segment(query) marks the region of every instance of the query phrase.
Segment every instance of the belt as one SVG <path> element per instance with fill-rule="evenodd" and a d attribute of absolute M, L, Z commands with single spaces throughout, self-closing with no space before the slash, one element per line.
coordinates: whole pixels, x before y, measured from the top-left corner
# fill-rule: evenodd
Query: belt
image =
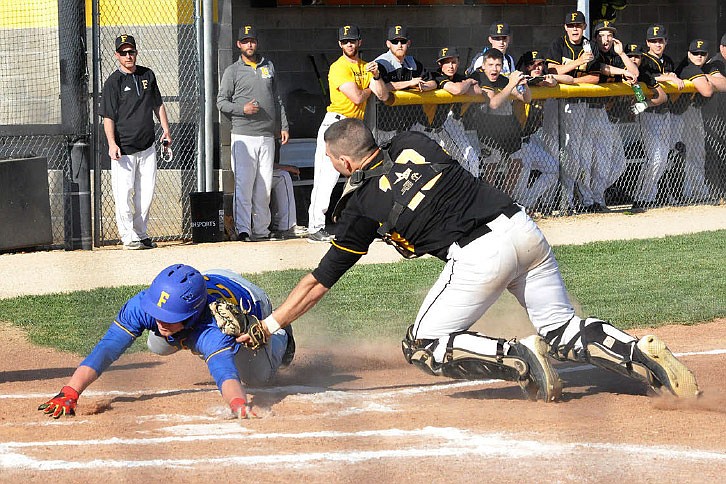
<path fill-rule="evenodd" d="M 502 209 L 500 213 L 488 221 L 472 230 L 470 233 L 463 237 L 458 242 L 459 246 L 463 247 L 472 241 L 496 229 L 504 222 L 522 210 L 520 206 L 514 203 Z"/>

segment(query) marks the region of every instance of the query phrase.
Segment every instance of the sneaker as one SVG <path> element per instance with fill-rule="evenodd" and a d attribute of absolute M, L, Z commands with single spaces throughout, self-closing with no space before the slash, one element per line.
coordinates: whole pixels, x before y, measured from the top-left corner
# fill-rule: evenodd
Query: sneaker
<path fill-rule="evenodd" d="M 308 235 L 309 234 L 308 229 L 307 227 L 295 225 L 290 229 L 296 237 L 304 237 Z"/>
<path fill-rule="evenodd" d="M 123 249 L 126 250 L 142 250 L 147 248 L 147 247 L 143 245 L 141 241 L 135 240 L 123 245 Z"/>
<path fill-rule="evenodd" d="M 321 229 L 313 233 L 309 233 L 307 237 L 308 241 L 313 243 L 318 242 L 329 242 L 333 240 L 334 236 L 330 235 L 325 229 Z"/>
<path fill-rule="evenodd" d="M 300 237 L 294 233 L 292 227 L 291 229 L 279 231 L 272 231 L 270 234 L 270 240 L 287 240 L 296 238 Z"/>
<path fill-rule="evenodd" d="M 238 234 L 237 239 L 238 241 L 245 242 L 251 242 L 252 240 L 247 232 L 242 232 Z"/>
<path fill-rule="evenodd" d="M 648 335 L 638 340 L 633 357 L 633 361 L 644 365 L 651 373 L 650 385 L 658 394 L 662 393 L 663 386 L 671 393 L 677 397 L 686 398 L 696 398 L 701 394 L 693 374 L 687 367 L 676 358 L 662 340 L 653 335 Z"/>
<path fill-rule="evenodd" d="M 145 246 L 145 248 L 150 249 L 157 248 L 157 244 L 150 238 L 146 238 L 141 240 L 141 244 Z"/>
<path fill-rule="evenodd" d="M 524 394 L 531 400 L 535 402 L 538 398 L 546 402 L 558 401 L 561 397 L 562 391 L 561 382 L 556 371 L 551 365 L 548 358 L 549 346 L 540 335 L 532 335 L 512 344 L 512 355 L 521 357 L 529 365 L 527 379 L 519 381 Z"/>

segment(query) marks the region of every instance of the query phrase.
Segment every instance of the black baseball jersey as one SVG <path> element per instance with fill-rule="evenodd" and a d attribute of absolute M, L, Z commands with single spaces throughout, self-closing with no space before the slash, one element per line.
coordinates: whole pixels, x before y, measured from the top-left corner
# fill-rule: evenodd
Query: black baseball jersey
<path fill-rule="evenodd" d="M 427 72 L 421 62 L 409 55 L 405 56 L 402 63 L 389 51 L 388 51 L 375 59 L 378 65 L 380 73 L 380 77 L 387 83 L 393 82 L 408 81 L 416 77 L 428 78 Z"/>
<path fill-rule="evenodd" d="M 103 117 L 113 120 L 115 124 L 115 139 L 121 150 L 122 154 L 127 155 L 145 150 L 153 145 L 155 138 L 154 119 L 153 115 L 154 109 L 162 105 L 162 100 L 155 76 L 151 69 L 138 65 L 134 73 L 125 73 L 118 69 L 110 75 L 104 84 L 99 114 Z"/>
<path fill-rule="evenodd" d="M 678 95 L 672 96 L 671 101 L 671 113 L 680 114 L 684 112 L 692 105 L 700 108 L 705 102 L 706 98 L 696 92 L 694 93 L 685 93 Z M 703 69 L 708 66 L 700 67 L 695 65 L 686 58 L 675 70 L 676 75 L 681 79 L 690 81 L 706 75 Z"/>
<path fill-rule="evenodd" d="M 671 58 L 666 55 L 659 58 L 654 55 L 646 52 L 642 57 L 641 64 L 639 67 L 640 76 L 639 81 L 645 82 L 648 87 L 652 89 L 658 85 L 656 78 L 663 74 L 674 71 L 674 64 Z M 664 113 L 669 112 L 669 103 L 667 102 L 657 106 L 648 108 L 645 112 Z"/>
<path fill-rule="evenodd" d="M 704 72 L 707 74 L 713 74 L 717 72 L 726 77 L 726 61 L 720 53 L 709 59 L 709 60 L 704 67 Z"/>
<path fill-rule="evenodd" d="M 576 59 L 579 59 L 584 53 L 584 40 L 579 44 L 572 44 L 566 35 L 554 40 L 551 45 L 546 60 L 550 67 L 554 65 L 564 65 Z M 599 63 L 596 55 L 594 60 L 587 64 L 581 65 L 575 70 L 568 73 L 576 78 L 591 74 L 599 74 Z"/>
<path fill-rule="evenodd" d="M 387 150 L 392 160 L 400 162 L 408 160 L 446 165 L 433 186 L 420 192 L 423 198 L 413 210 L 407 208 L 400 215 L 392 231 L 403 246 L 416 255 L 430 254 L 445 260 L 450 245 L 455 242 L 463 246 L 489 231 L 487 224 L 503 213 L 511 216 L 519 209 L 508 196 L 485 182 L 477 179 L 441 149 L 437 143 L 423 133 L 417 132 L 403 132 L 393 138 Z M 379 227 L 388 221 L 394 202 L 393 189 L 399 189 L 418 176 L 415 170 L 402 169 L 400 173 L 394 172 L 369 179 L 358 189 L 352 193 L 339 218 L 337 235 L 329 250 L 313 273 L 317 281 L 329 288 L 368 251 L 369 246 L 377 236 Z M 383 153 L 365 169 L 373 169 L 383 161 Z"/>
<path fill-rule="evenodd" d="M 456 117 L 460 118 L 462 114 L 462 104 L 458 103 L 453 104 L 442 104 L 425 106 L 425 110 L 431 111 L 431 108 L 435 108 L 433 116 L 429 123 L 431 127 L 437 128 L 441 127 L 446 118 L 447 115 L 450 109 Z M 444 74 L 439 70 L 438 70 L 430 74 L 431 79 L 435 81 L 437 85 L 437 89 L 443 89 L 443 86 L 449 82 L 460 82 L 470 77 L 457 72 L 450 78 Z"/>

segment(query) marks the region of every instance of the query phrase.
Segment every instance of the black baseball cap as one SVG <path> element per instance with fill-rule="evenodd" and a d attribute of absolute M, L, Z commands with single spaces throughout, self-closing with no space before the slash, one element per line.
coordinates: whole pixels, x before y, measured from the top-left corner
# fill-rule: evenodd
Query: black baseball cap
<path fill-rule="evenodd" d="M 437 55 L 437 63 L 447 58 L 460 57 L 456 47 L 444 47 L 439 49 Z"/>
<path fill-rule="evenodd" d="M 399 25 L 396 25 L 389 27 L 388 31 L 387 40 L 391 41 L 398 39 L 408 39 L 407 30 L 405 26 Z"/>
<path fill-rule="evenodd" d="M 251 25 L 244 25 L 240 27 L 238 34 L 238 40 L 243 40 L 249 38 L 257 40 L 257 33 L 255 27 Z"/>
<path fill-rule="evenodd" d="M 639 44 L 635 43 L 629 43 L 625 45 L 624 50 L 627 56 L 642 56 L 644 52 L 642 48 Z"/>
<path fill-rule="evenodd" d="M 690 42 L 688 50 L 692 53 L 708 53 L 709 44 L 706 40 L 702 39 L 695 39 Z"/>
<path fill-rule="evenodd" d="M 118 52 L 123 45 L 129 45 L 135 49 L 136 49 L 136 42 L 134 37 L 127 34 L 123 34 L 118 36 L 115 40 L 115 48 Z"/>
<path fill-rule="evenodd" d="M 646 35 L 646 40 L 651 40 L 659 38 L 667 39 L 667 32 L 666 28 L 662 25 L 658 24 L 655 24 L 648 27 Z"/>
<path fill-rule="evenodd" d="M 502 36 L 511 36 L 511 31 L 510 27 L 507 23 L 502 21 L 497 21 L 499 22 L 491 23 L 489 31 L 489 36 L 493 37 Z"/>
<path fill-rule="evenodd" d="M 527 65 L 536 61 L 544 61 L 545 59 L 541 52 L 537 50 L 533 50 L 525 52 L 521 55 L 517 62 L 516 67 L 519 71 Z"/>
<path fill-rule="evenodd" d="M 344 25 L 339 28 L 338 33 L 338 41 L 347 40 L 359 40 L 361 37 L 359 28 L 355 25 Z"/>
<path fill-rule="evenodd" d="M 608 30 L 615 34 L 617 33 L 617 30 L 612 21 L 604 20 L 605 21 L 598 22 L 595 27 L 594 32 L 595 33 L 597 33 L 603 30 Z"/>
<path fill-rule="evenodd" d="M 585 15 L 580 11 L 571 11 L 566 14 L 564 24 L 586 24 Z"/>

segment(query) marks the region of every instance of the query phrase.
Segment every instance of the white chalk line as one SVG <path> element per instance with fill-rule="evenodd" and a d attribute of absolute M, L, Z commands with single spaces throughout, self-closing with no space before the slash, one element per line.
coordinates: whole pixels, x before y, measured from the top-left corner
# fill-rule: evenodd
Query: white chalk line
<path fill-rule="evenodd" d="M 223 435 L 201 435 L 143 439 L 74 440 L 51 442 L 13 442 L 0 444 L 0 468 L 14 470 L 31 469 L 37 471 L 64 470 L 82 470 L 118 468 L 173 467 L 190 468 L 202 466 L 277 467 L 281 465 L 300 466 L 324 463 L 358 463 L 372 460 L 391 459 L 474 455 L 508 459 L 534 457 L 549 459 L 560 459 L 567 455 L 585 458 L 589 455 L 599 457 L 602 452 L 612 453 L 670 461 L 677 460 L 685 462 L 726 462 L 726 453 L 673 446 L 618 445 L 611 443 L 560 443 L 518 438 L 513 435 L 501 433 L 478 433 L 463 429 L 428 427 L 412 430 L 391 429 L 350 432 L 331 431 L 257 434 L 234 424 L 234 433 Z M 222 440 L 250 441 L 257 440 L 275 441 L 276 448 L 285 448 L 278 440 L 327 439 L 339 449 L 339 439 L 372 439 L 379 445 L 382 439 L 393 439 L 391 449 L 368 451 L 357 449 L 353 451 L 347 449 L 331 452 L 296 453 L 292 454 L 281 453 L 257 455 L 234 455 L 215 458 L 130 460 L 98 459 L 87 461 L 42 460 L 11 451 L 15 449 L 55 446 L 71 446 L 128 445 L 133 446 L 175 442 Z M 400 440 L 406 438 L 417 442 L 426 441 L 427 447 L 403 447 Z"/>

